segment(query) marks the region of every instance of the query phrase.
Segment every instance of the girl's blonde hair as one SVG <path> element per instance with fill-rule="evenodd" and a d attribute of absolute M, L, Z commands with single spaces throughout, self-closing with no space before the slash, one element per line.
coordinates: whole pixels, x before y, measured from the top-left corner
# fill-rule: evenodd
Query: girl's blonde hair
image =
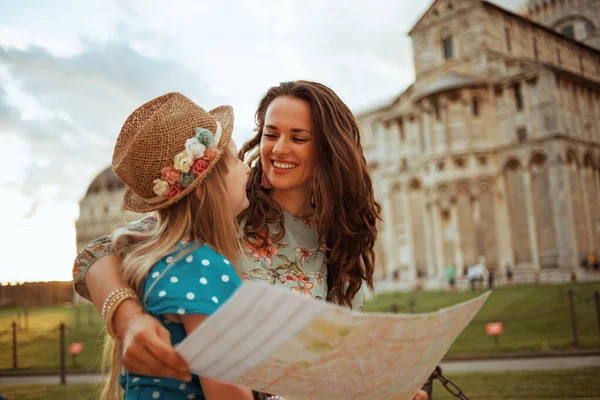
<path fill-rule="evenodd" d="M 239 226 L 229 204 L 229 199 L 224 178 L 229 171 L 228 164 L 236 158 L 225 148 L 223 156 L 217 163 L 207 178 L 192 192 L 167 208 L 157 211 L 157 225 L 152 232 L 134 232 L 123 229 L 114 232 L 112 242 L 115 254 L 121 257 L 120 273 L 127 285 L 136 291 L 144 306 L 144 286 L 148 273 L 158 261 L 173 251 L 179 242 L 193 240 L 210 245 L 214 250 L 233 262 L 240 251 Z M 122 357 L 123 347 L 121 342 L 113 340 L 109 335 L 105 335 L 102 366 L 103 375 L 109 370 L 109 378 L 102 391 L 102 398 L 108 400 L 117 400 L 121 394 L 119 379 L 122 368 Z"/>

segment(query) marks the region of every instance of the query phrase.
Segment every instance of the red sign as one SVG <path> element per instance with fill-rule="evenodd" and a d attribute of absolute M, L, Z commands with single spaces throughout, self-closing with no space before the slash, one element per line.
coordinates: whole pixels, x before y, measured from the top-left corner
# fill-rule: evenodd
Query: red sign
<path fill-rule="evenodd" d="M 83 349 L 83 343 L 71 343 L 71 344 L 68 351 L 70 355 L 76 355 L 80 354 Z"/>
<path fill-rule="evenodd" d="M 494 323 L 490 323 L 486 324 L 486 335 L 489 336 L 498 336 L 502 334 L 503 332 L 503 324 L 500 322 L 496 322 Z"/>

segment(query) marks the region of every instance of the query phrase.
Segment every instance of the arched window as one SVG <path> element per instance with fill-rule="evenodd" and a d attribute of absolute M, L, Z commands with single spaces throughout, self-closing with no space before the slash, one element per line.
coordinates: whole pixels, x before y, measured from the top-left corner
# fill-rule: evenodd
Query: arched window
<path fill-rule="evenodd" d="M 440 37 L 441 39 L 442 54 L 445 60 L 451 59 L 455 58 L 454 45 L 453 37 L 450 31 L 446 28 L 442 29 Z"/>
<path fill-rule="evenodd" d="M 479 117 L 480 113 L 480 102 L 478 98 L 476 97 L 475 96 L 472 100 L 472 112 L 474 117 Z"/>

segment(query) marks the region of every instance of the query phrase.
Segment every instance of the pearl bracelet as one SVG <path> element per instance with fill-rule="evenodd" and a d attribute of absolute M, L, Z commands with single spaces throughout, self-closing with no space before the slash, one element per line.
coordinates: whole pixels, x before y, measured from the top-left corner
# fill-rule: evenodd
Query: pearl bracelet
<path fill-rule="evenodd" d="M 119 295 L 121 293 L 129 292 L 133 294 L 135 294 L 135 292 L 130 288 L 119 288 L 110 293 L 105 300 L 102 307 L 101 312 L 102 319 L 106 321 L 106 316 L 109 306 L 110 303 L 114 300 L 115 296 Z"/>
<path fill-rule="evenodd" d="M 285 398 L 277 395 L 271 395 L 273 396 L 269 396 L 266 400 L 285 400 Z"/>

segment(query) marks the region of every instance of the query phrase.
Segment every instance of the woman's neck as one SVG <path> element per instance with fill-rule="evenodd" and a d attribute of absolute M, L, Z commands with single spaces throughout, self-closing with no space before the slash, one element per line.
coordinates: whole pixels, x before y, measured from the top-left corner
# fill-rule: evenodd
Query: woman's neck
<path fill-rule="evenodd" d="M 271 193 L 271 198 L 276 201 L 283 210 L 286 211 L 293 216 L 299 218 L 305 218 L 312 217 L 315 211 L 310 202 L 310 192 L 303 188 L 296 189 L 292 189 L 283 191 L 281 190 L 273 189 Z"/>

